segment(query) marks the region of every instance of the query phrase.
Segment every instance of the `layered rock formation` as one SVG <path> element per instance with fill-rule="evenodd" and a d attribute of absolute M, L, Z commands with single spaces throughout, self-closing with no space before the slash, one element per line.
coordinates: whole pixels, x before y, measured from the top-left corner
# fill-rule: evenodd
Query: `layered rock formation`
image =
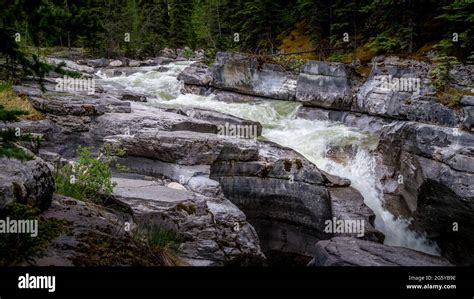
<path fill-rule="evenodd" d="M 183 238 L 178 255 L 190 265 L 260 265 L 266 263 L 265 252 L 282 252 L 314 257 L 312 265 L 449 265 L 445 260 L 411 250 L 382 245 L 384 236 L 374 228 L 374 213 L 365 205 L 362 195 L 352 187 L 349 180 L 331 175 L 319 169 L 305 157 L 292 150 L 261 139 L 262 127 L 259 123 L 204 109 L 151 107 L 143 99 L 151 95 L 134 94 L 119 88 L 109 92 L 101 86 L 95 95 L 56 93 L 53 81 L 46 81 L 47 92 L 43 93 L 28 82 L 15 86 L 16 90 L 28 96 L 34 107 L 46 114 L 45 120 L 20 122 L 10 125 L 26 132 L 41 134 L 45 141 L 34 151 L 47 162 L 38 159 L 23 164 L 10 160 L 1 163 L 16 171 L 0 178 L 4 192 L 21 202 L 35 202 L 45 210 L 51 201 L 52 181 L 49 169 L 74 157 L 76 145 L 87 145 L 96 150 L 103 144 L 125 149 L 128 156 L 118 161 L 129 168 L 129 174 L 114 173 L 114 180 L 118 183 L 108 204 L 117 211 L 110 213 L 104 208 L 57 196 L 44 215 L 66 219 L 72 223 L 73 236 L 60 236 L 48 249 L 46 258 L 37 260 L 37 264 L 84 264 L 89 252 L 81 252 L 79 244 L 92 244 L 103 235 L 111 242 L 125 243 L 130 236 L 121 229 L 126 221 L 137 229 L 152 224 L 174 231 Z M 444 256 L 455 264 L 472 264 L 473 232 L 473 143 L 472 134 L 455 129 L 459 124 L 470 129 L 472 100 L 467 96 L 461 100 L 462 110 L 451 109 L 437 102 L 430 81 L 431 65 L 391 57 L 374 59 L 372 72 L 365 81 L 350 67 L 342 64 L 310 61 L 303 66 L 300 73 L 288 72 L 276 65 L 263 63 L 255 57 L 241 54 L 219 53 L 211 70 L 201 63 L 191 64 L 177 77 L 185 83 L 185 90 L 201 94 L 216 93 L 218 99 L 230 103 L 260 101 L 264 99 L 294 100 L 302 103 L 296 117 L 336 121 L 381 135 L 376 151 L 379 166 L 377 175 L 382 184 L 386 208 L 398 217 L 413 218 L 412 229 L 426 232 L 429 238 L 437 242 Z M 344 234 L 326 231 L 326 220 L 363 220 L 365 235 Z M 385 76 L 396 78 L 422 78 L 422 83 L 416 92 L 383 88 Z M 136 61 L 120 60 L 121 66 L 110 66 L 110 61 L 90 60 L 86 69 L 70 63 L 69 68 L 90 73 L 92 67 L 113 70 L 127 66 L 132 73 L 142 64 Z M 219 134 L 220 127 L 227 125 L 257 128 L 255 138 L 239 138 Z M 166 48 L 157 60 L 161 64 L 183 59 L 182 54 Z M 143 260 L 126 260 L 126 264 L 153 264 L 153 256 Z M 11 197 L 0 199 L 3 206 L 11 201 Z M 89 225 L 84 213 L 94 218 Z M 71 246 L 72 250 L 61 252 L 63 246 Z M 453 231 L 454 221 L 459 226 L 459 231 Z M 91 225 L 98 226 L 97 232 L 92 232 Z M 357 259 L 348 253 L 358 252 Z M 93 236 L 84 240 L 83 234 Z M 129 250 L 142 250 L 124 246 Z M 111 264 L 121 264 L 112 259 Z"/>
<path fill-rule="evenodd" d="M 440 257 L 427 255 L 407 248 L 389 246 L 378 243 L 358 239 L 343 237 L 337 237 L 330 240 L 321 241 L 316 244 L 315 248 L 314 259 L 308 264 L 311 266 L 450 266 L 451 264 L 445 259 Z"/>
<path fill-rule="evenodd" d="M 277 68 L 260 67 L 256 58 L 239 54 L 219 53 L 213 72 L 213 79 L 210 85 L 225 92 L 215 91 L 219 99 L 231 102 L 261 102 L 260 97 L 299 101 L 305 106 L 299 108 L 297 116 L 305 119 L 337 121 L 362 130 L 380 135 L 380 143 L 375 152 L 379 160 L 378 177 L 382 183 L 386 208 L 398 217 L 413 219 L 412 229 L 428 232 L 428 237 L 439 244 L 443 256 L 458 264 L 473 264 L 471 251 L 474 246 L 472 239 L 474 225 L 471 220 L 474 191 L 472 179 L 473 151 L 474 141 L 472 134 L 461 130 L 470 130 L 472 126 L 472 96 L 462 96 L 459 102 L 461 109 L 448 107 L 441 103 L 436 96 L 437 90 L 432 83 L 434 66 L 426 62 L 389 57 L 376 57 L 372 62 L 370 75 L 365 79 L 356 74 L 354 70 L 343 64 L 311 61 L 303 65 L 299 73 L 288 74 Z M 469 93 L 473 85 L 472 66 L 458 65 L 449 73 L 454 80 L 451 87 Z M 259 77 L 262 72 L 265 78 L 273 78 L 275 82 L 280 82 L 282 89 L 275 95 L 268 91 L 260 91 L 258 83 L 267 82 Z M 296 79 L 296 88 L 287 89 L 283 82 Z M 226 91 L 238 92 L 240 96 L 230 94 Z M 464 229 L 453 230 L 458 225 Z M 243 198 L 255 197 L 254 193 Z"/>

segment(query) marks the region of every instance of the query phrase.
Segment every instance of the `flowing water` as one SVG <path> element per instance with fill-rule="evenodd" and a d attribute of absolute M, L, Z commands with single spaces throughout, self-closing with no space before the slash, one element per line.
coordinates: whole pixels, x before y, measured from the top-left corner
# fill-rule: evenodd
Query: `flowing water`
<path fill-rule="evenodd" d="M 390 212 L 384 209 L 381 188 L 381 184 L 375 176 L 376 163 L 371 151 L 376 147 L 378 140 L 377 136 L 360 132 L 355 129 L 334 122 L 314 120 L 308 120 L 295 117 L 300 104 L 296 102 L 269 100 L 264 100 L 252 103 L 229 103 L 216 100 L 215 95 L 203 96 L 189 94 L 181 95 L 182 83 L 177 80 L 177 76 L 190 62 L 180 62 L 165 66 L 169 69 L 164 72 L 146 70 L 126 76 L 107 78 L 101 74 L 103 84 L 111 88 L 119 86 L 128 90 L 155 95 L 155 99 L 148 98 L 148 104 L 163 107 L 192 107 L 218 111 L 261 123 L 263 127 L 262 135 L 269 140 L 296 150 L 318 166 L 322 170 L 341 177 L 350 179 L 353 187 L 363 195 L 365 203 L 373 210 L 376 216 L 375 227 L 386 235 L 385 244 L 410 248 L 424 252 L 439 255 L 439 248 L 420 234 L 409 230 L 409 220 L 396 219 Z M 334 149 L 350 149 L 351 155 L 343 155 L 343 159 L 334 159 L 330 158 L 329 150 Z"/>

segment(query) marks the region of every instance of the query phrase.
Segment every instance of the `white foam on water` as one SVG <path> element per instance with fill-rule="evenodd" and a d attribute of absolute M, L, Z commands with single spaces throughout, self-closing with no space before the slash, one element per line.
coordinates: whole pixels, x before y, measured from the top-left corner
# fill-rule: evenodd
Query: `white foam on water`
<path fill-rule="evenodd" d="M 262 135 L 269 140 L 296 150 L 324 171 L 351 180 L 351 186 L 358 190 L 364 198 L 364 202 L 373 210 L 376 216 L 375 227 L 386 235 L 385 244 L 405 247 L 432 254 L 439 255 L 439 249 L 436 244 L 427 240 L 425 236 L 409 229 L 410 220 L 398 219 L 383 207 L 383 196 L 380 183 L 375 174 L 376 162 L 371 152 L 379 140 L 373 136 L 335 122 L 302 119 L 295 116 L 297 110 L 300 104 L 295 102 L 271 100 L 264 100 L 252 103 L 229 103 L 216 100 L 215 96 L 200 96 L 191 94 L 181 95 L 182 83 L 177 80 L 177 76 L 190 62 L 176 64 L 169 64 L 169 71 L 163 72 L 150 71 L 142 73 L 137 73 L 124 77 L 107 78 L 103 81 L 110 80 L 120 84 L 126 89 L 156 95 L 156 99 L 149 99 L 149 104 L 170 107 L 188 107 L 201 108 L 218 111 L 261 123 L 263 127 Z M 345 146 L 350 145 L 354 152 L 346 162 L 338 162 L 326 156 L 331 146 Z"/>

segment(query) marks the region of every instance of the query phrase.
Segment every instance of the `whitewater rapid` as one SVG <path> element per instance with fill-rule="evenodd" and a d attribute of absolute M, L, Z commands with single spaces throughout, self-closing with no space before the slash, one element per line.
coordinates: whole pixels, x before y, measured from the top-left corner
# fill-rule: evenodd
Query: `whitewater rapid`
<path fill-rule="evenodd" d="M 119 87 L 130 91 L 154 95 L 156 98 L 148 97 L 148 105 L 177 108 L 182 107 L 201 108 L 225 113 L 261 123 L 263 128 L 262 135 L 266 139 L 291 148 L 300 153 L 324 171 L 351 180 L 351 186 L 358 190 L 364 198 L 364 202 L 373 210 L 376 216 L 375 227 L 386 235 L 384 243 L 388 245 L 405 247 L 432 254 L 439 255 L 439 249 L 434 243 L 427 240 L 424 235 L 409 230 L 410 220 L 398 219 L 383 207 L 382 185 L 375 175 L 376 161 L 371 151 L 377 146 L 378 139 L 375 135 L 361 132 L 355 129 L 334 122 L 314 120 L 308 120 L 296 117 L 296 113 L 301 104 L 296 102 L 272 100 L 263 100 L 251 103 L 230 103 L 218 101 L 215 95 L 201 96 L 190 94 L 182 94 L 183 83 L 177 80 L 178 74 L 191 63 L 186 61 L 171 64 L 166 66 L 166 70 L 156 71 L 147 69 L 130 75 L 107 78 L 103 73 L 96 74 L 102 78 L 101 83 L 104 87 L 115 88 Z M 348 161 L 337 161 L 328 157 L 328 151 L 332 148 L 340 148 L 349 147 L 353 152 Z"/>

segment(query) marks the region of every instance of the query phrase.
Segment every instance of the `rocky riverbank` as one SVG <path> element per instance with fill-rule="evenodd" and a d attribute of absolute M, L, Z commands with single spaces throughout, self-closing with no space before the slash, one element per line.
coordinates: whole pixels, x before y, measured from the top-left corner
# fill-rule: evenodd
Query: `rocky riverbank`
<path fill-rule="evenodd" d="M 262 138 L 262 124 L 251 118 L 242 118 L 212 109 L 189 107 L 170 108 L 165 105 L 152 105 L 163 95 L 128 89 L 103 79 L 111 77 L 121 79 L 139 72 L 151 74 L 170 72 L 170 65 L 188 60 L 181 55 L 167 48 L 156 59 L 144 61 L 110 61 L 102 59 L 67 61 L 66 66 L 96 80 L 95 94 L 58 92 L 54 73 L 46 80 L 44 93 L 33 82 L 25 81 L 13 87 L 15 91 L 28 97 L 33 107 L 46 115 L 42 120 L 13 123 L 8 126 L 42 136 L 41 144 L 22 144 L 37 156 L 35 160 L 25 163 L 2 159 L 0 175 L 0 208 L 13 200 L 39 205 L 45 218 L 67 219 L 70 232 L 62 234 L 52 242 L 44 257 L 36 260 L 37 265 L 89 265 L 98 259 L 93 245 L 105 235 L 113 252 L 133 237 L 133 231 L 152 225 L 174 232 L 180 237 L 178 256 L 183 265 L 268 265 L 267 252 L 314 258 L 310 265 L 440 265 L 473 263 L 474 225 L 472 218 L 474 194 L 474 138 L 472 134 L 472 96 L 464 96 L 455 110 L 436 101 L 436 90 L 430 83 L 430 64 L 391 57 L 375 58 L 369 77 L 365 78 L 348 65 L 313 61 L 306 63 L 299 73 L 289 72 L 276 65 L 261 64 L 255 57 L 239 54 L 219 53 L 212 68 L 198 61 L 203 55 L 194 52 L 195 63 L 189 62 L 172 75 L 181 82 L 181 97 L 213 94 L 220 103 L 257 103 L 274 99 L 302 103 L 295 115 L 298 119 L 337 122 L 377 135 L 380 140 L 372 152 L 378 163 L 376 176 L 381 185 L 385 209 L 400 218 L 411 219 L 410 229 L 422 232 L 439 246 L 442 258 L 409 249 L 383 244 L 385 236 L 376 226 L 376 216 L 349 178 L 337 176 L 319 168 L 304 154 Z M 113 176 L 116 186 L 105 206 L 85 203 L 53 193 L 52 173 L 59 166 L 75 159 L 77 145 L 90 146 L 95 154 L 102 145 L 125 150 L 126 156 L 118 160 L 128 168 L 126 172 L 115 168 Z M 399 78 L 421 78 L 422 82 L 417 92 L 384 90 L 382 74 Z M 361 221 L 365 234 L 328 232 L 327 221 L 332 219 Z M 473 70 L 471 66 L 458 70 L 456 85 L 465 91 L 472 86 Z M 237 138 L 221 132 L 230 125 L 236 129 L 255 127 L 256 138 Z M 121 261 L 109 259 L 110 264 L 161 264 L 145 254 L 140 261 L 127 256 Z M 352 155 L 347 147 L 336 147 L 339 159 Z M 129 245 L 126 252 L 144 252 L 138 245 Z M 365 251 L 355 261 L 354 252 Z M 453 230 L 453 223 L 458 224 L 459 230 Z"/>

